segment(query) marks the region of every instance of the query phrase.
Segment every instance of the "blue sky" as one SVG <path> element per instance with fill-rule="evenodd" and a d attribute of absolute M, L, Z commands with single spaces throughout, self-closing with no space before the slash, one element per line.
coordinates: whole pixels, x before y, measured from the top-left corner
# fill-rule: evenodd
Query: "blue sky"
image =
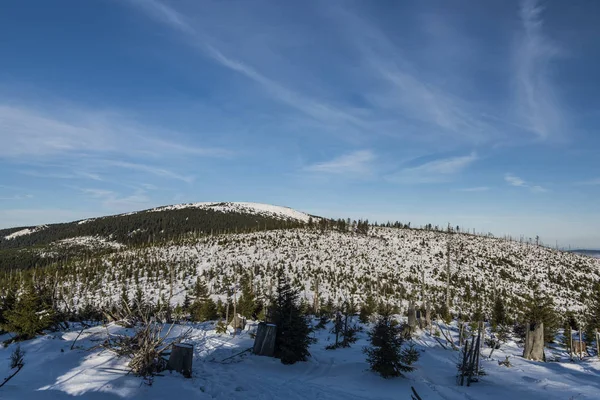
<path fill-rule="evenodd" d="M 294 2 L 266 1 L 24 1 L 3 3 L 0 24 L 0 227 L 63 221 L 148 208 L 166 204 L 201 201 L 252 201 L 284 205 L 324 216 L 411 221 L 413 225 L 449 223 L 498 235 L 540 236 L 545 243 L 599 248 L 600 140 L 600 88 L 599 3 L 551 1 L 316 1 Z"/>

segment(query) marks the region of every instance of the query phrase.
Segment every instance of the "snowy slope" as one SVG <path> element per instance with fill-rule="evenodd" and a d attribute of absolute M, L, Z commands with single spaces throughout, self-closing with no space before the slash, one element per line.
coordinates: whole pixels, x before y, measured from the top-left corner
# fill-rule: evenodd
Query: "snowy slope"
<path fill-rule="evenodd" d="M 170 278 L 165 274 L 166 266 L 174 267 L 174 305 L 182 302 L 185 294 L 199 276 L 204 276 L 214 297 L 223 295 L 224 278 L 240 279 L 240 270 L 252 277 L 254 290 L 265 297 L 271 290 L 277 268 L 282 267 L 301 289 L 303 295 L 310 301 L 314 296 L 314 283 L 319 280 L 319 292 L 324 302 L 330 297 L 335 303 L 351 297 L 360 305 L 368 293 L 404 308 L 410 296 L 419 300 L 423 289 L 428 300 L 438 303 L 445 295 L 445 275 L 447 234 L 413 229 L 372 228 L 368 236 L 332 231 L 322 233 L 314 229 L 297 229 L 210 236 L 175 244 L 159 245 L 138 249 L 122 249 L 93 262 L 67 265 L 69 281 L 65 283 L 67 295 L 74 287 L 72 307 L 82 306 L 87 302 L 108 306 L 119 299 L 122 283 L 126 283 L 129 295 L 133 296 L 138 286 L 146 295 L 148 300 L 155 303 L 161 295 L 168 293 Z M 600 260 L 538 246 L 499 239 L 460 234 L 452 235 L 451 280 L 454 311 L 472 312 L 473 304 L 468 297 L 480 292 L 483 303 L 489 306 L 495 292 L 499 291 L 506 300 L 509 310 L 518 311 L 516 300 L 530 294 L 530 282 L 537 282 L 543 291 L 552 295 L 557 309 L 579 311 L 583 305 L 594 281 L 600 281 Z M 95 280 L 100 284 L 92 285 L 87 282 L 89 267 L 96 272 Z M 115 276 L 134 276 L 139 278 L 124 278 L 114 282 Z"/>
<path fill-rule="evenodd" d="M 30 234 L 38 232 L 47 228 L 47 226 L 45 225 L 41 225 L 36 227 L 30 228 L 26 228 L 13 233 L 8 235 L 4 237 L 5 239 L 10 240 L 21 236 L 30 235 Z"/>
<path fill-rule="evenodd" d="M 189 208 L 208 209 L 224 213 L 231 212 L 254 214 L 282 219 L 290 219 L 307 222 L 311 216 L 305 213 L 286 207 L 259 203 L 243 202 L 201 202 L 197 203 L 193 203 L 164 206 L 149 210 L 151 212 L 170 210 L 176 210 Z"/>
<path fill-rule="evenodd" d="M 216 334 L 211 323 L 194 325 L 191 337 L 187 342 L 194 345 L 194 354 L 192 379 L 185 379 L 177 373 L 164 372 L 149 386 L 140 378 L 127 374 L 127 361 L 100 349 L 90 350 L 106 337 L 106 327 L 87 328 L 77 342 L 74 350 L 69 350 L 78 333 L 76 326 L 73 331 L 53 333 L 21 344 L 26 353 L 24 369 L 0 390 L 0 398 L 8 400 L 60 399 L 223 399 L 271 399 L 386 400 L 409 399 L 412 385 L 424 400 L 519 399 L 543 400 L 598 399 L 600 391 L 600 363 L 595 357 L 569 362 L 563 349 L 546 350 L 547 358 L 561 361 L 544 363 L 528 361 L 521 358 L 522 348 L 512 340 L 488 358 L 490 348 L 482 349 L 482 366 L 487 375 L 470 387 L 457 386 L 455 377 L 458 352 L 443 349 L 428 333 L 421 332 L 414 342 L 421 355 L 414 371 L 401 378 L 386 380 L 369 371 L 362 348 L 369 343 L 366 331 L 358 334 L 359 341 L 350 348 L 331 351 L 324 348 L 334 340 L 329 327 L 314 333 L 317 342 L 310 347 L 312 357 L 307 361 L 288 366 L 281 364 L 279 360 L 249 354 L 235 355 L 251 347 L 254 342 L 247 330 L 236 336 Z M 9 376 L 8 359 L 16 344 L 0 349 L 0 377 Z M 130 334 L 131 330 L 109 324 L 111 334 Z M 505 356 L 510 356 L 511 368 L 497 365 Z M 189 327 L 177 325 L 172 332 L 175 336 Z"/>

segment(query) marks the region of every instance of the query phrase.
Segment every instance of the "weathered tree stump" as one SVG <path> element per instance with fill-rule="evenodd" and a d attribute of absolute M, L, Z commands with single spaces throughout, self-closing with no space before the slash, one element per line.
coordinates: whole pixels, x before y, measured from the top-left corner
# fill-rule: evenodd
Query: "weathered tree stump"
<path fill-rule="evenodd" d="M 274 355 L 275 347 L 275 342 L 277 329 L 276 325 L 267 323 L 261 322 L 258 327 L 253 349 L 253 353 L 257 355 L 272 357 Z"/>
<path fill-rule="evenodd" d="M 231 324 L 234 330 L 243 330 L 245 327 L 246 323 L 246 319 L 242 316 L 238 314 L 236 314 L 233 318 Z"/>
<path fill-rule="evenodd" d="M 194 345 L 189 344 L 185 344 L 179 343 L 173 345 L 171 353 L 167 365 L 167 370 L 174 370 L 180 373 L 187 378 L 191 378 L 192 374 L 193 346 Z"/>
<path fill-rule="evenodd" d="M 543 323 L 530 323 L 532 324 L 527 324 L 525 345 L 523 357 L 530 360 L 539 361 L 544 361 L 544 328 Z"/>

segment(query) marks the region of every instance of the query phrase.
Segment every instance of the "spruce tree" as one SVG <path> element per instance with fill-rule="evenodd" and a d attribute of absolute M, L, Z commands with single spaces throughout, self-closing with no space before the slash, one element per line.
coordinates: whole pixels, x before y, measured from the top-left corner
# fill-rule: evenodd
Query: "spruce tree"
<path fill-rule="evenodd" d="M 49 328 L 54 322 L 54 311 L 49 304 L 39 292 L 34 287 L 31 281 L 26 287 L 12 310 L 7 311 L 5 315 L 6 320 L 5 329 L 8 331 L 17 333 L 26 339 L 32 338 L 38 333 Z"/>
<path fill-rule="evenodd" d="M 531 324 L 542 323 L 544 324 L 544 342 L 549 343 L 553 342 L 555 338 L 557 330 L 560 324 L 555 310 L 553 301 L 551 297 L 543 295 L 540 291 L 538 287 L 535 287 L 532 296 L 528 296 L 525 303 L 525 309 L 523 317 L 524 318 L 523 322 Z"/>
<path fill-rule="evenodd" d="M 246 280 L 242 284 L 242 293 L 238 301 L 237 306 L 237 312 L 243 316 L 247 318 L 256 319 L 260 309 L 256 301 L 254 293 L 252 289 L 251 283 Z"/>
<path fill-rule="evenodd" d="M 6 291 L 0 302 L 0 328 L 5 329 L 3 328 L 7 322 L 7 312 L 15 307 L 16 299 L 15 293 L 12 287 L 9 287 Z"/>
<path fill-rule="evenodd" d="M 198 276 L 193 290 L 194 302 L 188 307 L 193 320 L 201 322 L 216 320 L 218 316 L 217 304 L 210 298 L 206 284 Z"/>
<path fill-rule="evenodd" d="M 592 293 L 588 302 L 588 314 L 586 320 L 586 325 L 585 329 L 586 341 L 590 343 L 596 339 L 596 332 L 600 330 L 600 282 L 596 282 L 593 287 Z"/>
<path fill-rule="evenodd" d="M 492 312 L 492 325 L 496 330 L 500 326 L 506 324 L 507 320 L 506 312 L 503 300 L 498 296 L 496 296 L 493 307 Z"/>
<path fill-rule="evenodd" d="M 368 323 L 371 316 L 377 309 L 377 304 L 373 296 L 369 294 L 360 309 L 359 318 L 360 322 L 364 323 Z"/>
<path fill-rule="evenodd" d="M 211 321 L 218 319 L 217 308 L 216 303 L 211 299 L 209 298 L 202 303 L 197 309 L 194 309 L 195 313 L 194 316 L 196 321 L 202 321 L 200 322 Z"/>
<path fill-rule="evenodd" d="M 186 292 L 182 306 L 182 310 L 185 312 L 189 311 L 191 305 L 191 301 L 189 296 Z"/>
<path fill-rule="evenodd" d="M 283 364 L 291 364 L 301 361 L 306 361 L 310 354 L 308 348 L 311 342 L 309 335 L 310 331 L 306 318 L 301 312 L 298 303 L 298 292 L 292 289 L 285 276 L 281 268 L 278 273 L 277 296 L 273 301 L 272 316 L 272 321 L 277 327 L 275 346 L 275 356 L 279 358 Z"/>
<path fill-rule="evenodd" d="M 402 347 L 404 340 L 402 333 L 403 327 L 393 321 L 389 315 L 384 315 L 379 318 L 369 335 L 371 346 L 364 349 L 372 371 L 379 373 L 384 378 L 389 378 L 401 376 L 403 372 L 411 372 L 414 368 L 410 365 L 418 359 L 418 353 L 412 348 L 403 351 Z"/>
<path fill-rule="evenodd" d="M 204 281 L 199 277 L 197 277 L 196 283 L 195 283 L 193 291 L 193 295 L 195 300 L 201 302 L 207 299 L 209 296 L 208 290 L 206 285 Z"/>

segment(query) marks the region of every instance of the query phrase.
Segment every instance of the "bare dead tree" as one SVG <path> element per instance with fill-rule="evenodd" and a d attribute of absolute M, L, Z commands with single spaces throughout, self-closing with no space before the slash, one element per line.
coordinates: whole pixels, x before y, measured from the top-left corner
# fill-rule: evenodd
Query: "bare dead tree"
<path fill-rule="evenodd" d="M 171 332 L 175 324 L 171 323 L 164 334 L 166 324 L 159 323 L 155 318 L 146 314 L 142 314 L 136 324 L 136 331 L 133 336 L 123 335 L 111 335 L 107 328 L 107 339 L 102 346 L 121 357 L 130 357 L 129 367 L 134 374 L 145 377 L 154 376 L 167 368 L 167 361 L 164 357 L 173 344 L 179 343 L 188 338 L 191 332 L 191 328 L 174 338 L 170 338 Z"/>

